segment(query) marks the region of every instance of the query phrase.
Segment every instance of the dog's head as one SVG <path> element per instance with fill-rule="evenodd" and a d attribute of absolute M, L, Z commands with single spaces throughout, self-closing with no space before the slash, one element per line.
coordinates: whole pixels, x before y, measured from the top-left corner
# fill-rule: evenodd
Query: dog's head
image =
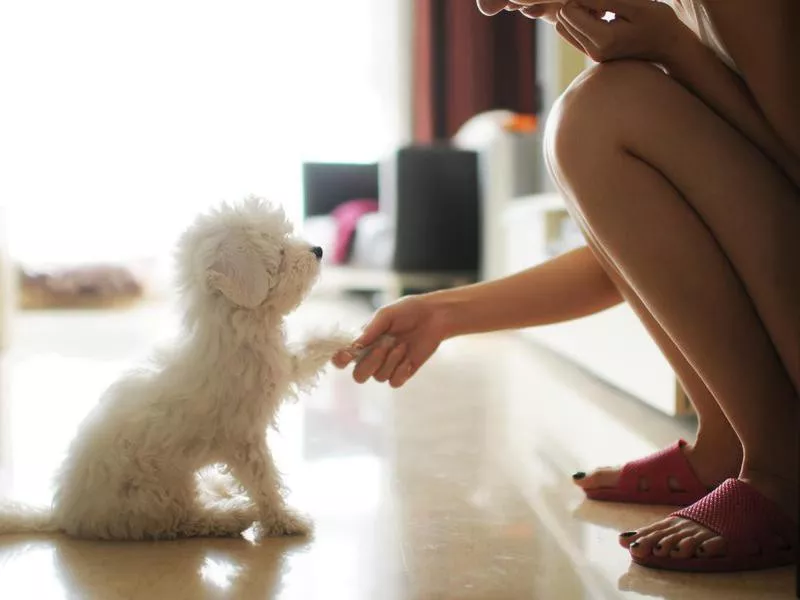
<path fill-rule="evenodd" d="M 181 285 L 185 294 L 219 297 L 240 308 L 251 309 L 267 307 L 283 315 L 296 308 L 314 284 L 320 269 L 321 250 L 293 236 L 292 228 L 281 209 L 255 197 L 251 197 L 236 205 L 224 204 L 207 214 L 201 215 L 182 237 L 178 251 Z"/>

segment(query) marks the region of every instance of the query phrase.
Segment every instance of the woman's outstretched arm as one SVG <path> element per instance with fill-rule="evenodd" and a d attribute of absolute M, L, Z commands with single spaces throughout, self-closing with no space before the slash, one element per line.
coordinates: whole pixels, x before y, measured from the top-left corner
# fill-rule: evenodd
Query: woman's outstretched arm
<path fill-rule="evenodd" d="M 455 336 L 561 322 L 592 314 L 620 303 L 622 299 L 616 287 L 588 247 L 583 247 L 559 256 L 545 263 L 511 276 L 494 281 L 406 298 L 379 310 L 350 349 L 337 354 L 333 362 L 341 368 L 356 360 L 354 378 L 361 383 L 372 377 L 379 381 L 390 381 L 393 386 L 403 385 L 433 354 L 444 340 Z M 400 370 L 401 363 L 408 366 Z"/>
<path fill-rule="evenodd" d="M 446 314 L 446 337 L 459 335 L 520 328 L 563 322 L 597 313 L 621 302 L 622 298 L 617 289 L 588 247 L 582 247 L 509 277 L 431 294 L 430 299 L 441 306 Z"/>

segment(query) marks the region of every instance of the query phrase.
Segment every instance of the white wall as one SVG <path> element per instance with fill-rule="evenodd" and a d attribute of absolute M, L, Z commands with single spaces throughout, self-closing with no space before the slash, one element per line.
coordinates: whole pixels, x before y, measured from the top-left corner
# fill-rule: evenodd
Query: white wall
<path fill-rule="evenodd" d="M 349 0 L 345 3 L 316 0 L 293 4 L 282 0 L 237 0 L 231 3 L 206 0 L 138 0 L 134 2 L 99 0 L 0 2 L 0 201 L 12 211 L 11 246 L 16 257 L 31 264 L 135 258 L 167 251 L 175 235 L 196 211 L 218 201 L 255 193 L 283 202 L 292 216 L 300 215 L 300 164 L 303 159 L 372 160 L 409 134 L 410 118 L 404 92 L 408 90 L 410 12 L 407 0 Z"/>

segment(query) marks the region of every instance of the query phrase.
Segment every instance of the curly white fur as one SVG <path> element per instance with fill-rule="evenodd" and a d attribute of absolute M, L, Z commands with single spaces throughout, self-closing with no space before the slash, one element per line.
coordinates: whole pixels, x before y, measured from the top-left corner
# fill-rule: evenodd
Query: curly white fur
<path fill-rule="evenodd" d="M 282 211 L 254 197 L 236 205 L 225 205 L 201 217 L 182 235 L 177 254 L 179 281 L 185 317 L 179 342 L 155 358 L 150 366 L 128 374 L 111 386 L 82 424 L 57 475 L 52 511 L 7 503 L 0 505 L 0 533 L 31 531 L 63 531 L 70 536 L 100 539 L 168 539 L 186 536 L 226 536 L 239 534 L 257 521 L 266 535 L 305 534 L 311 524 L 286 506 L 280 477 L 266 442 L 266 432 L 283 400 L 312 385 L 333 354 L 351 341 L 340 333 L 317 338 L 293 352 L 285 340 L 284 317 L 299 305 L 319 275 L 319 259 L 308 244 L 293 237 Z"/>

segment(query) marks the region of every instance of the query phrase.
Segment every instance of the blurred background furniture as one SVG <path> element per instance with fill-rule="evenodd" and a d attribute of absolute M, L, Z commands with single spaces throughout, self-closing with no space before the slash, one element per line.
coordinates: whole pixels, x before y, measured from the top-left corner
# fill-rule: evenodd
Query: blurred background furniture
<path fill-rule="evenodd" d="M 481 207 L 481 243 L 480 276 L 481 280 L 492 280 L 503 276 L 507 250 L 503 222 L 503 215 L 507 207 L 517 198 L 545 191 L 551 186 L 542 155 L 542 136 L 539 119 L 534 115 L 524 115 L 505 110 L 493 110 L 476 115 L 463 124 L 453 138 L 453 143 L 457 148 L 474 150 L 478 154 Z"/>
<path fill-rule="evenodd" d="M 321 290 L 332 289 L 383 293 L 391 300 L 405 293 L 427 291 L 465 284 L 477 280 L 480 260 L 480 196 L 477 153 L 444 145 L 411 145 L 399 149 L 379 163 L 365 164 L 328 163 L 307 163 L 303 164 L 304 234 L 310 241 L 323 247 L 326 264 L 319 286 Z M 343 223 L 340 210 L 348 203 L 362 203 L 371 200 L 376 203 L 377 210 L 361 214 L 346 243 L 347 251 L 343 257 L 341 251 Z"/>
<path fill-rule="evenodd" d="M 38 270 L 18 266 L 17 285 L 18 307 L 22 310 L 65 309 L 113 309 L 129 307 L 142 300 L 145 294 L 145 287 L 143 278 L 124 265 L 104 264 L 78 264 L 78 265 Z"/>

